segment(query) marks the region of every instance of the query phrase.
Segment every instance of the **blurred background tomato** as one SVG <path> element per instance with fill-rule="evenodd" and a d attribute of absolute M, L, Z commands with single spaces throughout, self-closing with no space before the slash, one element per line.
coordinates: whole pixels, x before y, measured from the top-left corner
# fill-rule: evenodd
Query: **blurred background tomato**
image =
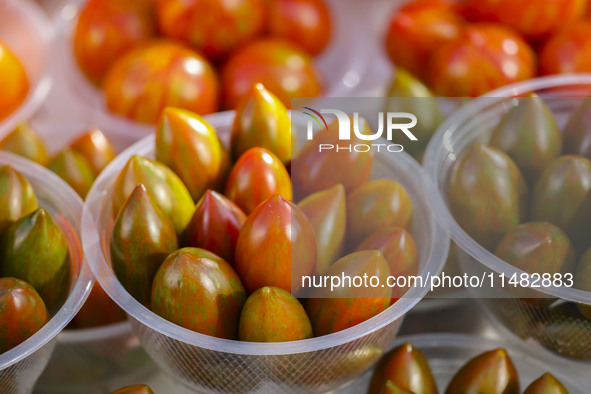
<path fill-rule="evenodd" d="M 98 85 L 111 64 L 119 57 L 139 43 L 155 35 L 155 22 L 152 9 L 147 2 L 132 0 L 89 0 L 80 13 L 74 33 L 73 40 L 74 53 L 79 66 L 88 79 Z"/>

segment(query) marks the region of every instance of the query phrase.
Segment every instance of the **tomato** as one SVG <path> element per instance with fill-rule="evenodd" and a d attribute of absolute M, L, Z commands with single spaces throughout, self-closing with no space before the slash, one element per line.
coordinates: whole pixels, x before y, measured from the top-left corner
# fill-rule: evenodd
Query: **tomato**
<path fill-rule="evenodd" d="M 232 265 L 234 261 L 235 250 L 236 244 L 240 229 L 246 220 L 246 216 L 238 206 L 228 199 L 215 191 L 207 190 L 197 204 L 195 211 L 183 234 L 182 242 L 184 246 L 198 247 L 213 252 Z"/>
<path fill-rule="evenodd" d="M 0 278 L 0 353 L 8 351 L 21 343 L 34 334 L 46 324 L 49 319 L 49 315 L 45 305 L 42 299 L 32 286 L 21 280 L 10 277 Z"/>
<path fill-rule="evenodd" d="M 247 291 L 251 293 L 264 286 L 275 286 L 289 292 L 296 291 L 301 287 L 302 276 L 314 274 L 317 251 L 314 231 L 310 222 L 301 209 L 281 196 L 276 194 L 259 205 L 255 211 L 248 217 L 239 234 L 236 247 L 235 264 L 236 271 L 242 280 Z"/>
<path fill-rule="evenodd" d="M 251 92 L 251 88 L 258 82 L 263 84 L 266 88 L 277 96 L 287 107 L 291 107 L 291 97 L 316 97 L 322 92 L 322 84 L 321 77 L 313 62 L 312 58 L 292 43 L 279 39 L 268 38 L 257 41 L 245 46 L 234 53 L 229 58 L 222 70 L 222 78 L 224 102 L 225 106 L 230 109 L 235 108 L 244 96 Z"/>
<path fill-rule="evenodd" d="M 443 96 L 470 97 L 478 96 L 504 85 L 532 78 L 535 74 L 535 56 L 533 51 L 527 43 L 518 35 L 511 30 L 502 26 L 481 23 L 466 26 L 458 39 L 444 45 L 436 51 L 431 59 L 430 68 L 431 86 L 436 93 Z"/>
<path fill-rule="evenodd" d="M 425 66 L 428 62 L 433 52 L 442 45 L 455 39 L 460 35 L 461 28 L 464 22 L 462 18 L 450 3 L 440 0 L 423 0 L 409 3 L 397 12 L 391 20 L 385 43 L 387 52 L 391 60 L 397 65 L 406 69 L 419 78 L 426 79 L 428 74 Z"/>
<path fill-rule="evenodd" d="M 73 319 L 69 327 L 74 328 L 82 328 L 97 327 L 114 323 L 125 320 L 127 316 L 125 312 L 108 296 L 99 284 L 95 282 L 88 298 L 80 310 Z"/>
<path fill-rule="evenodd" d="M 104 133 L 99 129 L 95 127 L 90 127 L 83 134 L 70 144 L 70 148 L 84 156 L 93 169 L 95 176 L 98 176 L 102 171 L 117 155 L 116 151 L 112 143 Z"/>
<path fill-rule="evenodd" d="M 332 25 L 330 12 L 323 0 L 270 0 L 269 5 L 268 28 L 270 34 L 279 37 L 286 39 L 297 44 L 308 53 L 312 55 L 317 55 L 324 49 L 330 40 Z"/>
<path fill-rule="evenodd" d="M 157 6 L 158 22 L 160 29 L 164 36 L 185 42 L 199 50 L 212 59 L 218 59 L 228 54 L 244 43 L 254 38 L 263 32 L 265 20 L 265 0 L 157 0 Z"/>
<path fill-rule="evenodd" d="M 272 153 L 265 148 L 250 148 L 238 160 L 232 169 L 228 178 L 224 194 L 248 215 L 261 203 L 271 197 L 275 194 L 279 194 L 288 199 L 292 199 L 291 181 L 289 175 L 282 162 Z"/>
<path fill-rule="evenodd" d="M 165 107 L 170 106 L 188 110 L 202 115 L 217 111 L 218 105 L 219 84 L 214 69 L 204 58 L 192 50 L 174 42 L 157 40 L 145 44 L 130 51 L 114 63 L 105 76 L 102 86 L 105 94 L 108 108 L 113 112 L 143 123 L 156 123 L 160 113 Z"/>
<path fill-rule="evenodd" d="M 150 8 L 143 4 L 134 0 L 89 0 L 81 11 L 74 31 L 73 42 L 74 55 L 81 70 L 89 80 L 98 85 L 110 66 L 115 60 L 140 42 L 155 35 L 155 23 Z"/>
<path fill-rule="evenodd" d="M 226 339 L 236 339 L 238 335 L 238 328 L 241 308 L 246 300 L 246 294 L 240 279 L 230 265 L 220 257 L 208 251 L 197 248 L 183 248 L 169 255 L 159 268 L 153 281 L 152 294 L 152 309 L 155 313 L 168 320 L 183 327 L 203 334 Z"/>
<path fill-rule="evenodd" d="M 1 88 L 0 101 L 0 120 L 6 117 L 18 107 L 25 99 L 29 90 L 29 82 L 24 68 L 20 61 L 5 44 L 0 41 L 0 84 Z"/>
<path fill-rule="evenodd" d="M 591 58 L 589 55 L 591 52 L 591 23 L 587 22 L 579 22 L 556 32 L 545 44 L 542 48 L 539 55 L 540 62 L 539 67 L 540 74 L 545 75 L 565 73 L 586 72 L 591 72 Z"/>
<path fill-rule="evenodd" d="M 466 0 L 466 14 L 471 20 L 501 23 L 516 30 L 528 38 L 534 39 L 539 38 L 555 30 L 562 25 L 568 24 L 582 17 L 585 10 L 585 0 Z"/>

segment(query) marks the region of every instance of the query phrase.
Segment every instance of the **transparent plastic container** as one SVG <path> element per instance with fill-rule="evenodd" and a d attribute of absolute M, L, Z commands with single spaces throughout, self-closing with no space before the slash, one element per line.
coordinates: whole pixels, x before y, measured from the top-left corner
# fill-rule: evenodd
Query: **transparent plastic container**
<path fill-rule="evenodd" d="M 427 174 L 434 182 L 427 183 L 426 193 L 440 223 L 450 231 L 451 238 L 458 246 L 458 256 L 462 269 L 470 275 L 502 274 L 507 279 L 514 275 L 519 276 L 523 271 L 503 261 L 480 245 L 465 232 L 455 220 L 448 207 L 446 198 L 449 173 L 457 157 L 476 142 L 486 143 L 490 137 L 490 132 L 502 116 L 514 106 L 512 97 L 534 92 L 540 96 L 553 113 L 558 124 L 562 129 L 571 113 L 591 91 L 591 74 L 575 74 L 540 78 L 507 86 L 489 93 L 486 97 L 475 99 L 448 118 L 430 141 L 425 156 L 424 167 Z M 513 293 L 499 285 L 491 290 L 472 289 L 473 296 L 478 298 L 483 307 L 494 319 L 522 339 L 533 339 L 552 351 L 570 357 L 591 361 L 591 321 L 578 316 L 565 314 L 560 308 L 542 308 L 512 297 Z M 573 288 L 561 287 L 536 288 L 536 290 L 550 297 L 583 304 L 591 304 L 591 293 Z"/>
<path fill-rule="evenodd" d="M 0 152 L 0 166 L 10 165 L 27 178 L 32 185 L 38 198 L 39 205 L 47 209 L 56 223 L 60 226 L 66 238 L 69 248 L 72 277 L 69 294 L 64 304 L 61 308 L 42 329 L 16 347 L 0 355 L 0 387 L 2 392 L 11 393 L 29 393 L 50 359 L 56 343 L 56 337 L 65 327 L 80 309 L 87 297 L 94 282 L 92 274 L 84 259 L 82 249 L 79 238 L 80 224 L 83 203 L 76 193 L 64 182 L 48 170 L 32 162 L 6 152 Z"/>
<path fill-rule="evenodd" d="M 345 386 L 369 369 L 391 342 L 406 314 L 426 293 L 426 288 L 413 288 L 399 301 L 382 313 L 358 325 L 331 335 L 286 343 L 252 343 L 221 339 L 196 333 L 171 323 L 148 310 L 127 293 L 117 279 L 110 266 L 109 241 L 114 219 L 112 215 L 112 192 L 115 180 L 124 165 L 134 153 L 154 158 L 154 138 L 153 134 L 129 148 L 105 169 L 88 195 L 83 222 L 83 239 L 84 249 L 94 273 L 105 290 L 129 315 L 134 331 L 147 351 L 160 367 L 176 381 L 194 390 L 202 392 L 288 392 L 319 393 Z M 447 253 L 448 237 L 436 223 L 422 191 L 423 174 L 419 165 L 405 153 L 375 155 L 373 177 L 396 179 L 405 187 L 413 200 L 412 234 L 419 248 L 419 274 L 424 277 L 439 274 Z M 223 125 L 218 115 L 217 131 L 222 141 L 227 141 L 233 119 L 233 113 L 227 113 Z"/>
<path fill-rule="evenodd" d="M 428 361 L 440 392 L 444 390 L 456 372 L 470 359 L 481 353 L 498 348 L 503 348 L 507 350 L 519 374 L 521 390 L 548 371 L 564 384 L 571 394 L 583 394 L 588 393 L 588 386 L 582 382 L 582 376 L 573 375 L 568 365 L 561 359 L 555 356 L 538 352 L 535 348 L 522 344 L 508 343 L 504 341 L 463 334 L 447 334 L 424 334 L 398 337 L 390 348 L 398 346 L 404 343 L 411 343 L 423 353 Z M 371 371 L 354 385 L 355 392 L 348 389 L 347 393 L 360 393 L 366 391 L 371 379 Z"/>
<path fill-rule="evenodd" d="M 0 139 L 13 130 L 19 122 L 30 119 L 44 101 L 51 87 L 50 66 L 54 34 L 53 26 L 46 15 L 36 2 L 32 0 L 2 0 L 0 4 L 0 41 L 5 42 L 20 60 L 25 70 L 30 85 L 28 94 L 23 103 L 11 114 L 0 122 Z"/>
<path fill-rule="evenodd" d="M 114 133 L 122 133 L 122 137 L 134 142 L 154 132 L 154 126 L 136 122 L 111 112 L 107 108 L 102 91 L 88 81 L 79 69 L 72 50 L 72 36 L 80 7 L 84 4 L 86 0 L 72 0 L 53 15 L 58 35 L 58 49 L 57 54 L 59 67 L 54 70 L 56 75 L 66 88 L 59 101 L 54 103 L 57 111 L 69 111 L 74 105 L 76 116 L 83 116 L 88 121 Z M 346 1 L 326 0 L 334 17 L 334 30 L 331 41 L 325 50 L 315 59 L 325 84 L 325 96 L 332 97 L 353 96 L 365 75 L 368 64 L 365 57 L 360 54 L 367 42 L 367 38 L 354 10 Z"/>
<path fill-rule="evenodd" d="M 88 393 L 99 392 L 103 386 L 123 378 L 143 377 L 155 370 L 155 365 L 140 345 L 138 340 L 132 332 L 130 322 L 125 321 L 100 327 L 80 329 L 65 328 L 53 342 L 55 348 L 47 367 L 39 379 L 36 389 L 37 393 L 77 393 L 84 392 Z M 89 126 L 82 122 L 74 123 L 65 120 L 59 124 L 34 120 L 32 125 L 46 145 L 50 154 L 55 155 Z M 80 204 L 80 218 L 82 209 Z"/>

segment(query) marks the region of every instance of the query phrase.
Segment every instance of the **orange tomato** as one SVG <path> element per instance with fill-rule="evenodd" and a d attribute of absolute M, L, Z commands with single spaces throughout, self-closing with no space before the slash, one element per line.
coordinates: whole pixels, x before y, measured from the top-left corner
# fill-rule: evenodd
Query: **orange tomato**
<path fill-rule="evenodd" d="M 170 106 L 188 110 L 203 115 L 216 111 L 218 107 L 219 85 L 214 69 L 202 56 L 180 44 L 163 40 L 149 42 L 132 50 L 115 62 L 104 78 L 103 87 L 108 108 L 113 112 L 143 123 L 156 123 L 160 113 L 165 107 Z"/>
<path fill-rule="evenodd" d="M 143 3 L 133 0 L 89 0 L 80 13 L 74 33 L 73 42 L 74 53 L 79 67 L 90 81 L 98 85 L 111 64 L 119 57 L 140 42 L 149 38 L 155 34 L 155 24 L 150 7 Z"/>
<path fill-rule="evenodd" d="M 82 328 L 97 327 L 115 323 L 126 319 L 127 315 L 105 292 L 96 281 L 88 298 L 80 310 L 70 323 L 69 328 Z"/>
<path fill-rule="evenodd" d="M 591 72 L 591 31 L 591 23 L 587 22 L 579 22 L 556 32 L 545 44 L 540 51 L 540 62 L 539 66 L 540 74 L 544 75 L 564 73 L 587 72 Z"/>
<path fill-rule="evenodd" d="M 237 51 L 229 58 L 222 71 L 222 81 L 225 106 L 229 109 L 235 108 L 244 96 L 248 94 L 256 83 L 262 83 L 266 88 L 277 96 L 286 106 L 291 107 L 291 97 L 314 97 L 319 95 L 322 90 L 321 76 L 314 65 L 312 57 L 302 51 L 295 45 L 287 41 L 272 38 L 257 41 L 250 44 Z"/>
<path fill-rule="evenodd" d="M 157 0 L 157 10 L 159 27 L 164 36 L 185 42 L 199 50 L 212 59 L 218 59 L 226 55 L 241 45 L 257 36 L 263 32 L 265 20 L 265 0 Z"/>
<path fill-rule="evenodd" d="M 4 43 L 0 42 L 0 120 L 6 117 L 12 112 L 25 100 L 29 90 L 29 82 L 25 71 L 20 61 Z"/>
<path fill-rule="evenodd" d="M 319 54 L 326 46 L 330 40 L 332 26 L 330 14 L 329 10 L 323 0 L 270 0 L 269 5 L 268 30 L 271 35 L 286 39 L 298 45 L 304 50 L 312 55 Z"/>
<path fill-rule="evenodd" d="M 466 0 L 466 13 L 469 18 L 476 21 L 494 22 L 503 24 L 516 30 L 528 38 L 539 38 L 555 30 L 562 25 L 570 23 L 582 17 L 585 10 L 585 0 L 470 0 Z"/>
<path fill-rule="evenodd" d="M 475 97 L 507 84 L 529 79 L 535 76 L 536 61 L 534 52 L 530 47 L 520 36 L 509 29 L 499 25 L 481 23 L 466 26 L 458 39 L 443 46 L 434 53 L 430 63 L 430 80 L 432 89 L 439 95 L 451 97 Z"/>
<path fill-rule="evenodd" d="M 409 3 L 397 12 L 391 20 L 385 43 L 387 52 L 391 60 L 396 64 L 406 69 L 419 78 L 425 79 L 427 75 L 426 65 L 434 51 L 443 44 L 452 41 L 459 36 L 463 22 L 462 17 L 458 14 L 454 5 L 442 0 L 420 0 Z"/>

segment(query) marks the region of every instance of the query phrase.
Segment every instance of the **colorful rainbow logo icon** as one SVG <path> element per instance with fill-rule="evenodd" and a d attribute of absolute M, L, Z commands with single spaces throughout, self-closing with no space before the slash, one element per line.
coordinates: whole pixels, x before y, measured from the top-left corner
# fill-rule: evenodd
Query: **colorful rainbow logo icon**
<path fill-rule="evenodd" d="M 324 128 L 328 129 L 327 123 L 323 116 L 317 111 L 309 107 L 301 107 L 312 112 L 314 113 L 305 112 L 305 110 L 303 113 L 313 118 L 317 122 L 321 129 L 322 129 L 322 125 L 320 122 L 320 118 L 324 124 Z"/>

